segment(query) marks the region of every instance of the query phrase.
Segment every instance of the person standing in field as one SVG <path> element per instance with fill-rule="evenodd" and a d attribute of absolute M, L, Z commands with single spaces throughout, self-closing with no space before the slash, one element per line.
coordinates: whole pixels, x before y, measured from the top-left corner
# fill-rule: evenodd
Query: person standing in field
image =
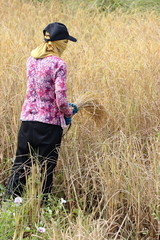
<path fill-rule="evenodd" d="M 78 109 L 76 105 L 68 103 L 66 92 L 67 91 L 66 84 L 66 63 L 61 58 L 62 54 L 67 46 L 68 40 L 75 42 L 78 40 L 77 39 L 69 35 L 67 28 L 64 24 L 56 22 L 50 24 L 43 30 L 44 38 L 44 43 L 43 43 L 31 52 L 31 56 L 27 59 L 27 83 L 26 98 L 23 105 L 21 115 L 21 124 L 18 136 L 18 143 L 15 160 L 12 169 L 6 188 L 6 197 L 11 197 L 21 196 L 26 182 L 26 174 L 29 170 L 32 164 L 30 155 L 36 153 L 42 168 L 42 172 L 45 171 L 45 177 L 42 190 L 44 195 L 48 195 L 51 191 L 53 183 L 53 173 L 57 163 L 58 155 L 58 150 L 60 147 L 63 130 L 71 122 L 73 114 L 77 113 Z"/>

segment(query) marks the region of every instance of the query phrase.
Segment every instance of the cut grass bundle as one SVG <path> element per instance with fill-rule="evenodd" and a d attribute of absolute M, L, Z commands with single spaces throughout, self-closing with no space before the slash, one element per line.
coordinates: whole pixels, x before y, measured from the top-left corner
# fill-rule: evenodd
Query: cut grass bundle
<path fill-rule="evenodd" d="M 77 98 L 75 102 L 75 103 L 78 107 L 80 111 L 83 110 L 84 110 L 84 112 L 90 115 L 98 126 L 102 124 L 103 124 L 107 117 L 107 112 L 105 107 L 100 101 L 97 96 L 95 92 L 87 92 Z"/>

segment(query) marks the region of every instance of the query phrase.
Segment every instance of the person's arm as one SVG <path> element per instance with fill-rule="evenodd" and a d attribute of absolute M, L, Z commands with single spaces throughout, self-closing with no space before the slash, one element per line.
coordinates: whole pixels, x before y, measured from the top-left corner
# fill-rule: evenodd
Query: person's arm
<path fill-rule="evenodd" d="M 59 109 L 63 114 L 64 112 L 64 116 L 69 117 L 71 117 L 73 115 L 72 111 L 69 107 L 69 104 L 68 104 L 66 92 L 67 92 L 66 83 L 66 76 L 67 72 L 66 68 L 66 64 L 62 64 L 64 65 L 61 65 L 59 69 L 58 69 L 56 73 L 55 86 L 56 102 Z"/>

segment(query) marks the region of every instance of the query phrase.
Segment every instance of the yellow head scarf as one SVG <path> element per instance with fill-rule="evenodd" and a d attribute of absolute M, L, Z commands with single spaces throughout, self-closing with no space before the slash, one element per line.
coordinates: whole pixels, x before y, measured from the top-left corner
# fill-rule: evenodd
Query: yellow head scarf
<path fill-rule="evenodd" d="M 45 42 L 40 45 L 31 52 L 31 56 L 37 59 L 42 58 L 44 58 L 48 56 L 56 56 L 61 57 L 62 54 L 66 48 L 67 47 L 68 39 L 63 39 L 65 40 L 51 41 Z M 47 31 L 45 34 L 45 39 L 49 39 L 50 37 L 50 35 Z"/>

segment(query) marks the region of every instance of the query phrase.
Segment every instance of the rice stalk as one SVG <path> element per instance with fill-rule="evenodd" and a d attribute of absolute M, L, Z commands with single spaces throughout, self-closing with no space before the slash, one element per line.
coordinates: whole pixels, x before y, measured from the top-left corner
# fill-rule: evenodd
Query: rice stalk
<path fill-rule="evenodd" d="M 98 125 L 101 124 L 103 124 L 106 119 L 107 115 L 107 111 L 104 104 L 101 103 L 96 93 L 94 92 L 87 92 L 81 95 L 76 99 L 75 103 L 78 107 L 79 110 L 81 111 L 81 110 L 89 114 Z"/>
<path fill-rule="evenodd" d="M 0 156 L 0 180 L 3 185 L 8 174 L 16 148 L 18 127 L 20 122 L 19 117 L 25 94 L 26 85 L 25 64 L 31 50 L 40 44 L 43 39 L 42 29 L 51 21 L 60 21 L 65 23 L 73 35 L 78 38 L 78 42 L 69 46 L 63 56 L 69 68 L 67 79 L 68 97 L 74 99 L 79 109 L 73 120 L 73 130 L 64 139 L 58 164 L 60 164 L 54 179 L 53 196 L 62 197 L 69 200 L 68 220 L 64 221 L 61 211 L 48 222 L 48 217 L 44 216 L 47 230 L 53 229 L 54 235 L 50 233 L 50 239 L 79 239 L 83 240 L 94 239 L 158 239 L 160 218 L 158 209 L 159 205 L 159 119 L 160 115 L 158 110 L 159 96 L 159 17 L 153 12 L 149 13 L 135 12 L 131 14 L 120 13 L 119 11 L 106 14 L 101 14 L 93 9 L 84 8 L 73 1 L 68 5 L 60 4 L 59 0 L 39 2 L 35 1 L 1 0 L 1 36 L 3 40 L 0 44 L 1 48 L 0 95 L 1 102 L 0 111 L 1 129 Z M 4 240 L 13 238 L 12 232 L 13 227 L 12 218 L 7 209 L 4 213 L 1 209 L 0 239 Z M 34 222 L 37 212 L 41 212 L 35 198 L 35 192 L 32 192 L 34 200 L 25 205 L 26 214 L 19 217 L 24 221 L 19 224 L 24 227 L 29 221 Z M 100 128 L 94 128 L 96 121 L 105 122 L 105 126 Z M 30 234 L 38 235 L 33 225 Z M 53 211 L 57 210 L 57 206 L 52 202 Z M 82 214 L 78 215 L 80 209 Z"/>

